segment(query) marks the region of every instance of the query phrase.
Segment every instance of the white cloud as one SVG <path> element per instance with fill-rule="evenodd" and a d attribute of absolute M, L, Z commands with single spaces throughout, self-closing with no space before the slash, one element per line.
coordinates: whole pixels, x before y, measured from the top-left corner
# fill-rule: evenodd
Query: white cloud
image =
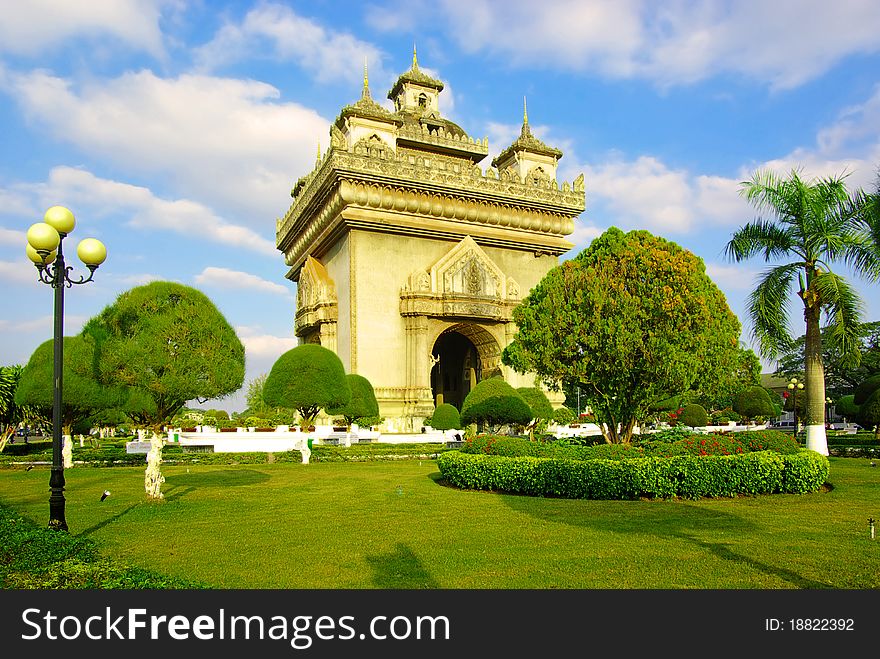
<path fill-rule="evenodd" d="M 363 61 L 366 57 L 371 73 L 381 79 L 386 75 L 382 72 L 382 52 L 374 46 L 355 37 L 349 33 L 330 30 L 307 18 L 300 16 L 287 6 L 274 3 L 264 3 L 249 11 L 241 24 L 226 23 L 209 43 L 196 50 L 196 60 L 203 70 L 213 70 L 226 64 L 261 54 L 269 45 L 271 52 L 267 55 L 282 61 L 293 61 L 322 81 L 347 80 L 353 82 L 361 81 Z"/>
<path fill-rule="evenodd" d="M 145 285 L 155 281 L 168 281 L 167 277 L 149 273 L 141 273 L 139 274 L 134 274 L 121 276 L 117 277 L 117 281 L 122 284 L 127 286 L 134 287 Z"/>
<path fill-rule="evenodd" d="M 5 3 L 0 24 L 0 52 L 4 51 L 22 55 L 41 55 L 47 50 L 64 49 L 66 40 L 75 37 L 112 37 L 135 49 L 147 52 L 157 57 L 162 57 L 164 53 L 161 30 L 159 24 L 162 8 L 169 4 L 168 0 L 90 0 L 86 2 L 72 2 L 68 0 L 29 0 L 25 2 Z"/>
<path fill-rule="evenodd" d="M 686 232 L 691 229 L 695 218 L 693 206 L 693 193 L 687 173 L 681 170 L 672 170 L 655 157 L 642 156 L 634 161 L 611 160 L 596 166 L 585 166 L 586 191 L 589 200 L 597 198 L 608 209 L 612 223 L 631 228 L 642 228 L 661 234 Z"/>
<path fill-rule="evenodd" d="M 823 0 L 780 0 L 768 3 L 761 0 L 698 0 L 659 3 L 642 0 L 623 0 L 611 3 L 600 0 L 548 0 L 537 4 L 528 0 L 509 0 L 499 3 L 488 0 L 444 0 L 441 13 L 461 47 L 470 52 L 486 50 L 517 66 L 541 66 L 593 72 L 612 78 L 643 77 L 663 85 L 692 83 L 721 73 L 739 74 L 781 88 L 793 87 L 817 77 L 849 55 L 880 51 L 880 5 L 872 0 L 853 0 L 841 3 L 828 3 Z"/>
<path fill-rule="evenodd" d="M 294 337 L 280 337 L 268 334 L 253 334 L 239 333 L 240 339 L 244 345 L 247 353 L 249 357 L 260 358 L 271 358 L 272 362 L 279 356 L 285 352 L 293 348 L 298 344 L 298 340 Z"/>
<path fill-rule="evenodd" d="M 69 207 L 78 209 L 76 213 L 98 218 L 111 215 L 128 217 L 128 225 L 146 231 L 160 229 L 185 235 L 196 236 L 200 239 L 238 247 L 273 257 L 279 256 L 274 243 L 248 228 L 232 224 L 217 215 L 208 207 L 187 199 L 168 200 L 157 197 L 147 188 L 100 178 L 89 172 L 69 167 L 57 167 L 52 170 L 48 182 L 42 186 L 42 196 L 47 199 L 66 199 Z"/>
<path fill-rule="evenodd" d="M 16 322 L 14 321 L 4 321 L 0 328 L 5 331 L 10 332 L 33 334 L 42 334 L 47 336 L 47 339 L 51 338 L 54 325 L 54 315 L 46 315 Z M 76 333 L 80 330 L 84 324 L 88 319 L 82 316 L 70 314 L 64 315 L 64 335 L 68 336 L 74 333 L 70 328 L 76 328 Z"/>
<path fill-rule="evenodd" d="M 250 273 L 217 267 L 210 266 L 205 268 L 201 273 L 195 276 L 195 282 L 201 285 L 219 287 L 226 290 L 235 289 L 252 290 L 271 293 L 288 297 L 292 297 L 291 289 L 282 285 L 264 279 Z"/>
<path fill-rule="evenodd" d="M 26 258 L 24 243 L 22 243 L 21 252 L 21 259 L 17 261 L 0 261 L 0 280 L 8 282 L 11 281 L 20 284 L 33 284 L 35 287 L 38 283 L 37 274 L 37 270 L 31 261 Z"/>
<path fill-rule="evenodd" d="M 0 244 L 19 245 L 23 251 L 27 243 L 26 232 L 8 229 L 0 227 Z"/>
<path fill-rule="evenodd" d="M 43 71 L 7 75 L 6 91 L 19 103 L 28 119 L 51 133 L 56 139 L 73 144 L 85 153 L 99 157 L 130 174 L 144 173 L 159 174 L 182 195 L 207 203 L 227 206 L 240 222 L 274 231 L 274 219 L 285 212 L 291 201 L 285 191 L 290 189 L 294 180 L 314 167 L 316 137 L 327 135 L 329 123 L 312 110 L 293 103 L 280 103 L 278 89 L 261 82 L 188 75 L 173 79 L 160 78 L 150 71 L 128 73 L 110 81 L 93 81 L 78 85 Z"/>
<path fill-rule="evenodd" d="M 706 262 L 706 273 L 715 284 L 726 291 L 751 291 L 759 273 L 757 270 L 739 265 L 721 265 L 717 263 Z"/>

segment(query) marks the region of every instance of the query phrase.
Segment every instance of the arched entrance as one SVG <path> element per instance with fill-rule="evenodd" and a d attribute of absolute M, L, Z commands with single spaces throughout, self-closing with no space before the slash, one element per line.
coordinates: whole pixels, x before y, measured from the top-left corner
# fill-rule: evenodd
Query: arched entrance
<path fill-rule="evenodd" d="M 438 337 L 432 349 L 431 386 L 433 398 L 436 404 L 438 394 L 442 394 L 443 402 L 452 404 L 460 410 L 463 401 L 474 385 L 483 379 L 499 374 L 500 351 L 497 343 L 490 333 L 483 328 L 472 324 L 458 324 L 443 331 Z"/>

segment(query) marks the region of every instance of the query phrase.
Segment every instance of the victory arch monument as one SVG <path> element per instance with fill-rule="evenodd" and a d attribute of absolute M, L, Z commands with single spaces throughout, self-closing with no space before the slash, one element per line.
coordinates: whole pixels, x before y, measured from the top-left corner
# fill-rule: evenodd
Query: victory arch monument
<path fill-rule="evenodd" d="M 459 407 L 475 382 L 501 374 L 513 387 L 534 386 L 534 375 L 520 375 L 501 363 L 501 353 L 517 333 L 511 311 L 558 261 L 558 257 L 574 246 L 564 237 L 573 232 L 575 219 L 585 208 L 583 174 L 572 183 L 557 181 L 556 170 L 562 152 L 533 137 L 524 111 L 521 135 L 484 169 L 480 164 L 488 154 L 488 140 L 469 137 L 461 127 L 440 115 L 442 82 L 421 71 L 414 51 L 412 67 L 399 77 L 388 94 L 395 111 L 390 111 L 372 99 L 365 70 L 361 99 L 343 108 L 330 128 L 329 148 L 319 153 L 313 170 L 298 180 L 291 191 L 292 205 L 276 223 L 276 243 L 290 269 L 285 276 L 298 284 L 294 329 L 300 343 L 317 343 L 336 352 L 348 372 L 363 375 L 373 384 L 386 432 L 418 432 L 425 417 L 431 415 L 438 397 Z M 549 395 L 555 406 L 562 403 L 561 395 Z"/>

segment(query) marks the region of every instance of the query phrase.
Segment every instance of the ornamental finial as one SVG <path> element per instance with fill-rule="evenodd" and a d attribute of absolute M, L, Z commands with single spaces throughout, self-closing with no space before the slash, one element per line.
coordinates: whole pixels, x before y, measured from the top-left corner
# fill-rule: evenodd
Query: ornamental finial
<path fill-rule="evenodd" d="M 364 60 L 363 88 L 362 94 L 362 98 L 370 98 L 370 94 L 368 84 L 368 75 L 367 58 L 365 55 Z"/>
<path fill-rule="evenodd" d="M 414 70 L 418 70 L 418 62 L 417 60 L 416 45 L 414 41 L 413 50 L 413 54 L 412 69 Z"/>

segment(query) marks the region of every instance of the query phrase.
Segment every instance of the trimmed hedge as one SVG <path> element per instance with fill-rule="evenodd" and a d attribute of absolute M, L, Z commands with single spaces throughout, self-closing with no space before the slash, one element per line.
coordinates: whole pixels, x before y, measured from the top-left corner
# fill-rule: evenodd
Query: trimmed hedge
<path fill-rule="evenodd" d="M 0 504 L 0 587 L 10 589 L 203 589 L 210 587 L 199 583 L 158 574 L 141 568 L 131 567 L 99 557 L 94 541 L 39 527 L 31 520 L 20 516 L 7 506 Z"/>
<path fill-rule="evenodd" d="M 617 460 L 606 459 L 578 460 L 566 458 L 510 457 L 462 453 L 450 450 L 438 456 L 437 461 L 443 478 L 452 485 L 466 489 L 490 490 L 541 496 L 592 499 L 608 499 L 729 497 L 744 494 L 801 493 L 816 491 L 825 483 L 829 470 L 828 458 L 809 450 L 785 455 L 772 451 L 761 451 L 735 455 L 652 457 Z"/>

